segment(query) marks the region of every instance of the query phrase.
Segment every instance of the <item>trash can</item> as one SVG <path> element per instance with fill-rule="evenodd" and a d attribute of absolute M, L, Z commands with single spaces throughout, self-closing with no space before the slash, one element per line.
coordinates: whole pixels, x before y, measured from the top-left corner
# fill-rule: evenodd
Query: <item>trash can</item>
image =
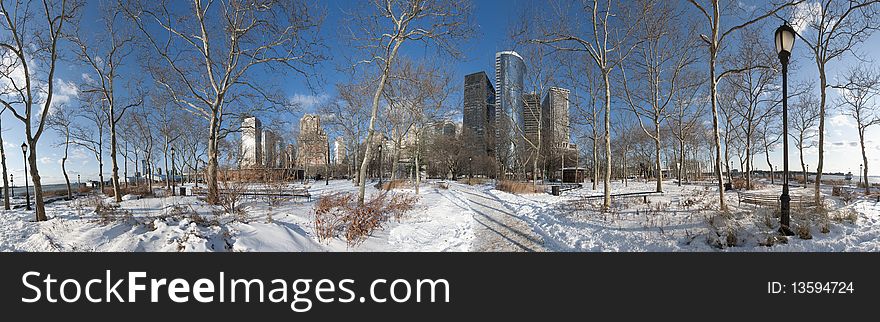
<path fill-rule="evenodd" d="M 551 187 L 551 194 L 555 196 L 560 196 L 560 186 L 556 185 L 552 186 Z"/>
<path fill-rule="evenodd" d="M 731 183 L 724 183 L 724 190 L 727 191 L 733 190 L 732 185 Z"/>
<path fill-rule="evenodd" d="M 185 196 L 186 194 L 186 187 L 179 187 L 179 195 L 181 196 Z"/>

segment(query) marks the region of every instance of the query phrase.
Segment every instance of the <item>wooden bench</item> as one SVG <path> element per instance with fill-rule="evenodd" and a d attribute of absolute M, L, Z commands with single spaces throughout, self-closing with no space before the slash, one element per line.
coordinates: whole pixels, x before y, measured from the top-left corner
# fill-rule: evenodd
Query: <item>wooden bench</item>
<path fill-rule="evenodd" d="M 289 197 L 296 197 L 307 198 L 308 201 L 311 201 L 311 195 L 308 188 L 296 188 L 280 190 L 267 189 L 261 188 L 263 189 L 249 189 L 240 191 L 232 189 L 219 189 L 218 193 L 222 195 L 225 194 L 238 194 L 244 196 L 266 196 Z M 193 193 L 199 195 L 206 195 L 207 191 L 203 189 L 198 190 L 194 190 Z"/>
<path fill-rule="evenodd" d="M 752 204 L 758 206 L 780 206 L 780 195 L 771 195 L 758 193 L 738 192 L 737 195 L 740 206 L 743 203 Z M 797 196 L 791 196 L 790 206 L 797 208 L 804 208 L 817 207 L 813 197 L 796 195 Z"/>
<path fill-rule="evenodd" d="M 622 198 L 642 198 L 643 202 L 647 203 L 647 197 L 654 195 L 661 195 L 664 193 L 660 192 L 653 191 L 651 192 L 638 192 L 628 193 L 612 194 L 610 195 L 611 199 Z M 582 199 L 595 199 L 604 198 L 604 195 L 594 195 L 592 196 L 586 196 Z"/>

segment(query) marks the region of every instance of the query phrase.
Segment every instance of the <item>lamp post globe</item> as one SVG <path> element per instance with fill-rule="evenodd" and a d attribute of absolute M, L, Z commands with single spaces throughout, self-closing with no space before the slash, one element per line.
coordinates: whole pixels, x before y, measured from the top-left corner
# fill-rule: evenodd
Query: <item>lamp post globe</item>
<path fill-rule="evenodd" d="M 774 36 L 774 42 L 777 53 L 782 66 L 782 91 L 783 97 L 782 102 L 783 112 L 782 116 L 783 120 L 783 186 L 782 193 L 780 197 L 780 225 L 779 232 L 784 235 L 788 236 L 795 235 L 790 228 L 790 209 L 789 182 L 788 151 L 788 145 L 787 100 L 788 96 L 787 89 L 787 75 L 789 59 L 790 59 L 796 34 L 795 30 L 787 22 L 776 29 Z"/>

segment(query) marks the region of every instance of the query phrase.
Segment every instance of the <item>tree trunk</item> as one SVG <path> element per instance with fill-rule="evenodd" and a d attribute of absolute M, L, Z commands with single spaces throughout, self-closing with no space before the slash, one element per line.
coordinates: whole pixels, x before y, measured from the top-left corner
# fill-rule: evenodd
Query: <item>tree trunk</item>
<path fill-rule="evenodd" d="M 611 125 L 610 117 L 611 111 L 611 107 L 610 76 L 608 70 L 603 70 L 603 78 L 605 86 L 605 116 L 604 114 L 605 128 L 604 136 L 605 144 L 606 164 L 604 184 L 603 212 L 610 210 L 610 195 L 611 189 L 610 184 L 612 171 L 611 166 L 612 162 L 610 129 Z"/>
<path fill-rule="evenodd" d="M 419 150 L 420 152 L 419 140 L 417 139 L 415 158 L 415 194 L 417 195 L 419 194 L 420 178 L 420 167 Z"/>
<path fill-rule="evenodd" d="M 662 168 L 662 164 L 660 152 L 661 152 L 660 131 L 660 124 L 655 122 L 655 165 L 657 169 L 656 178 L 656 192 L 663 192 L 662 187 L 663 173 Z"/>
<path fill-rule="evenodd" d="M 218 158 L 219 152 L 218 147 L 219 119 L 215 108 L 210 121 L 208 148 L 207 183 L 208 189 L 207 202 L 213 204 L 217 204 L 219 200 L 218 173 Z"/>
<path fill-rule="evenodd" d="M 364 156 L 359 173 L 358 204 L 358 207 L 363 207 L 364 202 L 366 169 L 368 165 L 368 160 L 370 160 L 372 152 L 373 139 L 375 134 L 374 125 L 378 116 L 379 100 L 388 78 L 393 60 L 402 43 L 402 40 L 396 40 L 389 56 L 385 63 L 384 69 L 372 101 L 371 115 L 368 127 L 367 143 Z"/>
<path fill-rule="evenodd" d="M 8 175 L 7 171 L 5 150 L 4 146 L 4 142 L 2 138 L 2 130 L 0 130 L 0 165 L 2 165 L 3 185 L 4 209 L 6 210 L 10 210 L 10 203 Z"/>
<path fill-rule="evenodd" d="M 680 139 L 679 140 L 679 149 L 680 147 L 679 161 L 677 165 L 678 179 L 678 186 L 682 186 L 683 176 L 682 177 L 683 171 L 684 166 L 685 168 L 685 151 L 684 140 Z"/>
<path fill-rule="evenodd" d="M 803 187 L 806 188 L 808 187 L 807 174 L 806 165 L 804 161 L 803 144 L 802 145 L 802 141 L 798 143 L 800 161 L 802 168 L 803 178 L 804 182 Z"/>
<path fill-rule="evenodd" d="M 816 171 L 817 173 L 815 183 L 814 199 L 815 203 L 821 207 L 821 202 L 820 191 L 824 160 L 824 136 L 825 120 L 826 98 L 826 91 L 827 83 L 824 64 L 820 63 L 817 65 L 820 78 L 820 82 L 819 86 L 820 90 L 820 106 L 818 136 L 818 161 Z"/>
<path fill-rule="evenodd" d="M 773 166 L 770 160 L 769 147 L 770 146 L 765 145 L 765 153 L 766 161 L 768 165 L 770 173 L 771 183 L 771 184 L 775 184 Z"/>
<path fill-rule="evenodd" d="M 116 128 L 116 123 L 113 118 L 115 117 L 112 105 L 111 104 L 110 111 L 110 154 L 112 166 L 112 182 L 114 193 L 114 198 L 117 203 L 122 201 L 121 191 L 119 185 L 119 178 L 118 174 L 119 170 L 117 159 L 117 151 Z"/>
<path fill-rule="evenodd" d="M 718 186 L 719 196 L 719 206 L 721 210 L 727 210 L 724 194 L 724 189 L 721 169 L 721 149 L 719 127 L 718 121 L 717 98 L 717 85 L 718 83 L 715 74 L 715 57 L 714 50 L 710 48 L 710 93 L 711 107 L 712 111 L 713 131 L 713 141 L 715 145 L 715 174 Z"/>
<path fill-rule="evenodd" d="M 859 132 L 859 136 L 864 168 L 863 169 L 863 173 L 859 174 L 863 177 L 863 181 L 865 185 L 865 195 L 870 195 L 870 185 L 868 179 L 868 159 L 867 155 L 864 141 L 864 137 L 865 127 L 860 126 Z"/>
<path fill-rule="evenodd" d="M 598 184 L 599 178 L 598 155 L 598 134 L 595 128 L 595 123 L 594 121 L 593 134 L 593 148 L 592 155 L 593 171 L 593 175 L 592 190 L 596 190 Z"/>
<path fill-rule="evenodd" d="M 30 173 L 33 185 L 36 221 L 47 221 L 47 216 L 45 210 L 45 205 L 43 199 L 43 194 L 40 175 L 37 168 L 36 145 L 36 140 L 28 139 L 29 143 L 28 148 L 30 152 L 28 159 L 30 166 Z M 28 132 L 28 137 L 32 136 Z"/>

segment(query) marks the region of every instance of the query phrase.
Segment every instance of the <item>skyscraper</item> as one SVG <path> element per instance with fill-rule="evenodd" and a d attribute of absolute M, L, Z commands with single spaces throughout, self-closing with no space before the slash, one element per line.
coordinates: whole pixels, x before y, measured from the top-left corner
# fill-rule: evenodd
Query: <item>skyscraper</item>
<path fill-rule="evenodd" d="M 517 131 L 523 128 L 523 122 L 521 117 L 523 109 L 524 80 L 526 67 L 522 57 L 514 51 L 505 51 L 496 53 L 495 69 L 496 75 L 496 124 L 495 128 L 496 138 L 496 156 L 506 171 L 512 169 L 516 163 L 516 147 L 520 144 L 521 140 Z"/>
<path fill-rule="evenodd" d="M 278 151 L 278 136 L 274 132 L 267 130 L 262 133 L 261 147 L 262 149 L 262 165 L 267 168 L 274 168 L 277 166 L 278 156 L 280 151 Z"/>
<path fill-rule="evenodd" d="M 465 76 L 464 89 L 463 127 L 467 131 L 464 136 L 465 143 L 474 151 L 478 151 L 490 156 L 494 156 L 494 144 L 495 100 L 495 90 L 486 73 L 482 71 Z"/>
<path fill-rule="evenodd" d="M 263 159 L 262 154 L 262 132 L 261 123 L 258 118 L 251 116 L 244 119 L 242 123 L 241 148 L 241 168 L 250 168 L 261 167 Z"/>
<path fill-rule="evenodd" d="M 546 146 L 563 148 L 568 147 L 570 140 L 569 101 L 570 90 L 556 87 L 551 87 L 545 97 L 542 103 L 544 129 L 542 133 Z"/>
<path fill-rule="evenodd" d="M 546 132 L 541 133 L 542 117 L 542 109 L 539 103 L 539 94 L 533 92 L 524 95 L 523 102 L 524 106 L 522 118 L 523 118 L 523 135 L 526 141 L 524 146 L 529 152 L 537 148 L 541 143 L 542 136 L 546 135 Z"/>
<path fill-rule="evenodd" d="M 334 140 L 333 149 L 333 164 L 337 165 L 342 164 L 345 160 L 347 152 L 346 147 L 344 143 L 344 138 L 340 136 Z"/>
<path fill-rule="evenodd" d="M 297 153 L 297 165 L 305 167 L 322 166 L 326 164 L 329 153 L 329 146 L 328 137 L 321 126 L 319 115 L 307 114 L 300 120 L 299 147 Z"/>

